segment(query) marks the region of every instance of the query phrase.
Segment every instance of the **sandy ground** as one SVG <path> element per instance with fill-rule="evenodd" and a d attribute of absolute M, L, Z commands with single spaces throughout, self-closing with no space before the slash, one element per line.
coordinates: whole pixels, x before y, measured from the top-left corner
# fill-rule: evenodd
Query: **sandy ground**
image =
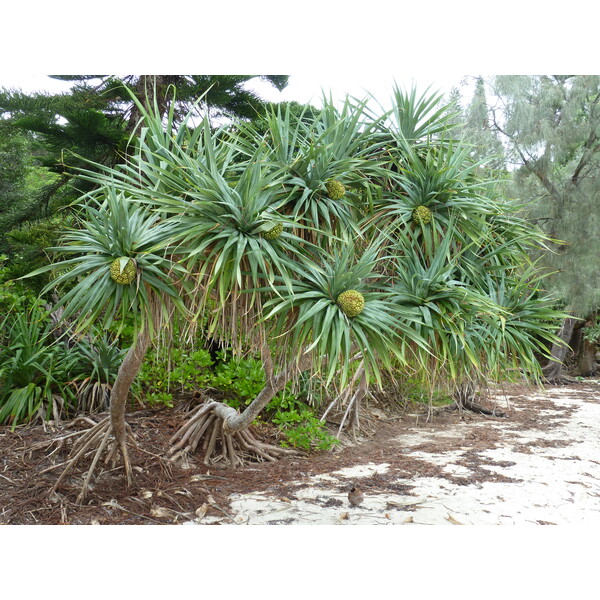
<path fill-rule="evenodd" d="M 586 387 L 558 387 L 529 395 L 526 403 L 512 401 L 510 396 L 497 395 L 496 403 L 516 415 L 533 414 L 533 419 L 479 419 L 449 424 L 442 432 L 417 426 L 393 440 L 397 445 L 397 453 L 413 464 L 415 460 L 435 466 L 448 476 L 422 476 L 418 472 L 397 479 L 398 484 L 407 486 L 407 493 L 380 493 L 375 489 L 366 489 L 364 502 L 358 507 L 349 506 L 346 489 L 352 481 L 359 485 L 367 478 L 388 473 L 391 464 L 385 461 L 360 464 L 283 483 L 274 495 L 265 490 L 249 493 L 239 493 L 230 495 L 230 514 L 236 524 L 259 524 L 444 525 L 600 524 L 600 387 L 596 381 L 588 381 Z M 186 524 L 232 523 L 222 517 L 207 515 L 200 506 L 196 518 Z M 499 433 L 495 442 L 474 449 L 472 441 L 485 431 L 486 437 L 492 432 Z M 490 477 L 474 477 L 483 470 Z M 290 494 L 285 494 L 285 486 L 289 486 Z"/>
<path fill-rule="evenodd" d="M 58 442 L 73 430 L 25 426 L 12 432 L 6 427 L 0 429 L 0 524 L 67 525 L 177 525 L 256 525 L 547 525 L 600 525 L 600 381 L 586 380 L 568 387 L 554 386 L 542 390 L 513 385 L 480 402 L 505 412 L 505 418 L 437 408 L 431 415 L 423 405 L 408 405 L 403 412 L 387 410 L 385 404 L 367 406 L 371 433 L 330 452 L 294 456 L 272 463 L 252 463 L 235 470 L 218 470 L 204 466 L 201 455 L 191 455 L 185 465 L 163 459 L 172 433 L 188 418 L 184 412 L 168 409 L 131 411 L 127 418 L 137 439 L 138 449 L 132 449 L 134 485 L 125 487 L 121 466 L 99 468 L 84 504 L 77 501 L 85 470 L 80 469 L 64 481 L 54 498 L 48 495 L 70 450 Z M 353 483 L 364 489 L 364 502 L 356 508 L 349 505 L 347 494 Z"/>

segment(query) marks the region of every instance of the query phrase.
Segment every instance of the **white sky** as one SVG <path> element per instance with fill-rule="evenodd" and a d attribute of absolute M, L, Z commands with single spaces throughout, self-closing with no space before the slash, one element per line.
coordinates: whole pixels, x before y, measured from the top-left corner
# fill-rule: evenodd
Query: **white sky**
<path fill-rule="evenodd" d="M 289 86 L 280 94 L 271 86 L 261 87 L 265 99 L 319 103 L 322 89 L 332 92 L 334 99 L 349 94 L 362 98 L 367 89 L 384 104 L 389 101 L 394 80 L 401 88 L 447 92 L 466 76 L 526 73 L 593 73 L 598 71 L 596 21 L 586 0 L 571 0 L 567 8 L 556 0 L 503 0 L 502 5 L 475 3 L 464 0 L 429 0 L 423 4 L 384 0 L 333 2 L 329 0 L 303 0 L 301 4 L 267 0 L 239 3 L 235 0 L 209 11 L 203 2 L 171 0 L 166 11 L 142 10 L 136 4 L 105 0 L 99 9 L 82 16 L 79 4 L 72 0 L 57 0 L 38 5 L 24 30 L 22 8 L 13 5 L 2 9 L 4 27 L 0 39 L 0 87 L 19 87 L 25 91 L 69 89 L 67 85 L 42 76 L 47 73 L 127 73 L 290 74 Z"/>
<path fill-rule="evenodd" d="M 453 86 L 458 86 L 465 77 L 460 75 L 437 77 L 433 75 L 413 76 L 386 74 L 360 76 L 352 75 L 318 75 L 302 73 L 295 74 L 283 73 L 290 75 L 288 85 L 280 92 L 269 83 L 258 79 L 252 80 L 252 86 L 264 99 L 277 102 L 294 100 L 303 103 L 311 103 L 319 107 L 323 91 L 332 94 L 334 100 L 343 100 L 347 94 L 361 99 L 372 93 L 385 108 L 389 108 L 390 97 L 395 83 L 401 88 L 409 90 L 415 85 L 419 93 L 424 93 L 430 85 L 429 93 L 438 92 L 447 94 Z M 69 90 L 71 83 L 53 79 L 46 75 L 38 74 L 4 74 L 0 73 L 0 88 L 15 88 L 27 93 L 34 92 L 44 92 L 57 93 Z M 468 99 L 470 85 L 461 86 L 461 92 Z"/>

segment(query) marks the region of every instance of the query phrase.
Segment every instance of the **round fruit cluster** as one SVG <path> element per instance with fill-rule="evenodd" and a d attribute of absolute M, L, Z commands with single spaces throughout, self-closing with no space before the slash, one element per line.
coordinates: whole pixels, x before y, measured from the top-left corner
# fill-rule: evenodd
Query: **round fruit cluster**
<path fill-rule="evenodd" d="M 347 290 L 340 294 L 337 299 L 337 303 L 345 314 L 349 317 L 356 317 L 363 311 L 365 304 L 365 300 L 362 294 L 355 290 Z"/>
<path fill-rule="evenodd" d="M 430 223 L 432 219 L 432 211 L 427 207 L 422 205 L 417 207 L 413 210 L 412 217 L 414 222 L 418 224 L 423 224 L 425 225 Z"/>
<path fill-rule="evenodd" d="M 270 229 L 266 231 L 261 232 L 261 237 L 268 240 L 273 240 L 279 237 L 283 231 L 283 226 L 280 222 Z"/>
<path fill-rule="evenodd" d="M 336 180 L 330 180 L 325 183 L 328 197 L 333 200 L 339 200 L 344 196 L 345 192 L 345 186 L 340 182 Z"/>
<path fill-rule="evenodd" d="M 117 283 L 123 285 L 129 285 L 135 278 L 137 273 L 137 269 L 135 260 L 127 257 L 121 257 L 116 259 L 111 263 L 110 270 L 110 277 Z"/>

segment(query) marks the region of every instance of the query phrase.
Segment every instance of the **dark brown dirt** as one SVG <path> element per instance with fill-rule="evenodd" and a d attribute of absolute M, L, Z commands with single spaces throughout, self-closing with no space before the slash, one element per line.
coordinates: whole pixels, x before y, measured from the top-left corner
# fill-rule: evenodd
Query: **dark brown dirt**
<path fill-rule="evenodd" d="M 443 477 L 455 483 L 469 484 L 476 482 L 509 480 L 484 466 L 498 463 L 487 462 L 477 453 L 506 442 L 503 432 L 493 428 L 473 427 L 462 440 L 444 435 L 447 428 L 460 422 L 477 425 L 490 420 L 500 420 L 516 430 L 524 427 L 548 430 L 574 410 L 565 406 L 558 414 L 540 417 L 540 411 L 548 407 L 544 401 L 530 398 L 534 390 L 521 386 L 511 386 L 507 418 L 491 417 L 442 408 L 428 411 L 427 407 L 409 406 L 403 414 L 374 419 L 371 412 L 372 433 L 352 444 L 344 444 L 335 451 L 290 457 L 274 463 L 251 464 L 234 470 L 214 470 L 203 465 L 201 456 L 191 456 L 186 466 L 163 459 L 169 439 L 186 416 L 174 409 L 140 410 L 129 414 L 127 418 L 137 439 L 138 449 L 131 449 L 135 480 L 130 490 L 125 487 L 122 468 L 100 470 L 84 503 L 80 506 L 76 501 L 83 475 L 81 471 L 66 480 L 54 499 L 47 496 L 68 456 L 68 444 L 58 450 L 58 439 L 74 431 L 63 427 L 57 430 L 35 426 L 18 427 L 13 433 L 8 427 L 0 427 L 0 524 L 166 524 L 181 523 L 195 518 L 197 510 L 206 504 L 207 515 L 222 516 L 228 523 L 230 494 L 267 491 L 272 495 L 293 499 L 296 489 L 287 484 L 310 476 L 360 464 L 384 462 L 391 465 L 385 474 L 376 474 L 360 480 L 368 493 L 415 494 L 411 480 L 418 476 Z M 461 460 L 471 471 L 468 478 L 451 475 L 434 464 L 403 453 L 401 439 L 403 434 L 414 434 L 416 430 L 433 432 L 432 442 L 419 445 L 418 451 L 436 453 L 470 447 Z M 535 442 L 517 445 L 511 440 L 512 448 L 522 452 L 535 452 L 536 446 L 561 444 L 564 440 Z M 598 402 L 598 393 L 584 382 L 576 385 L 583 401 Z M 265 426 L 260 433 L 264 438 L 274 433 Z"/>

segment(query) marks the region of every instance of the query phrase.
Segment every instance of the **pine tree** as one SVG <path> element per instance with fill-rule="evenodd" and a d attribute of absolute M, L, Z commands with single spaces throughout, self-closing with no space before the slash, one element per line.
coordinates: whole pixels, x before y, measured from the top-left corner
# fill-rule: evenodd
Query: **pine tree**
<path fill-rule="evenodd" d="M 450 128 L 452 129 L 453 135 L 457 136 L 460 135 L 464 126 L 464 118 L 462 106 L 462 98 L 460 90 L 457 86 L 451 88 L 446 101 L 447 106 L 445 112 L 449 118 L 448 123 Z"/>
<path fill-rule="evenodd" d="M 53 94 L 42 93 L 26 94 L 16 90 L 0 89 L 0 115 L 22 130 L 32 132 L 44 144 L 47 151 L 43 164 L 59 177 L 41 190 L 38 199 L 38 215 L 50 215 L 58 206 L 72 201 L 89 188 L 89 184 L 76 177 L 77 168 L 91 161 L 97 164 L 112 166 L 122 160 L 127 152 L 129 139 L 139 121 L 140 114 L 127 89 L 131 89 L 143 105 L 148 107 L 156 101 L 160 113 L 164 114 L 173 106 L 175 124 L 202 97 L 198 112 L 217 119 L 234 117 L 248 119 L 254 118 L 260 111 L 263 103 L 258 95 L 244 86 L 256 76 L 216 75 L 129 75 L 120 77 L 111 75 L 71 75 L 51 77 L 74 83 L 69 93 Z M 280 89 L 287 85 L 288 76 L 270 75 L 261 77 Z"/>
<path fill-rule="evenodd" d="M 518 165 L 513 178 L 513 188 L 516 195 L 534 201 L 530 214 L 534 222 L 540 224 L 551 237 L 566 243 L 554 245 L 551 252 L 543 254 L 542 261 L 554 274 L 551 279 L 552 289 L 574 317 L 593 319 L 600 306 L 600 255 L 596 241 L 600 228 L 600 205 L 598 201 L 600 166 L 600 76 L 500 76 L 493 80 L 493 88 L 501 103 L 501 113 L 496 115 L 494 126 L 504 137 L 511 160 Z M 545 374 L 549 380 L 559 380 L 566 349 L 555 347 L 552 352 L 556 360 L 546 365 Z M 588 356 L 584 374 L 595 371 L 595 364 L 591 357 L 596 349 L 583 343 L 579 349 Z M 565 342 L 570 343 L 577 321 L 570 317 L 563 325 L 561 335 Z"/>
<path fill-rule="evenodd" d="M 35 139 L 29 134 L 13 127 L 9 122 L 0 120 L 0 232 L 0 254 L 9 258 L 4 270 L 5 278 L 11 279 L 22 275 L 43 264 L 42 246 L 52 245 L 54 241 L 53 231 L 65 226 L 64 220 L 59 218 L 37 223 L 31 226 L 23 224 L 36 221 L 37 206 L 34 198 L 35 192 L 40 186 L 50 182 L 52 177 L 39 163 L 37 157 L 41 151 Z M 42 280 L 37 280 L 38 287 Z"/>
<path fill-rule="evenodd" d="M 490 122 L 490 116 L 483 77 L 477 77 L 473 97 L 465 112 L 465 118 L 463 130 L 463 139 L 474 146 L 471 155 L 476 162 L 486 160 L 487 168 L 499 170 L 504 168 L 504 150 L 496 132 L 492 128 Z"/>
<path fill-rule="evenodd" d="M 29 150 L 29 141 L 23 133 L 11 127 L 5 122 L 0 121 L 0 230 L 7 231 L 22 219 L 22 215 L 27 213 L 27 190 L 26 186 L 32 159 Z M 0 253 L 7 251 L 4 235 L 0 240 Z"/>

